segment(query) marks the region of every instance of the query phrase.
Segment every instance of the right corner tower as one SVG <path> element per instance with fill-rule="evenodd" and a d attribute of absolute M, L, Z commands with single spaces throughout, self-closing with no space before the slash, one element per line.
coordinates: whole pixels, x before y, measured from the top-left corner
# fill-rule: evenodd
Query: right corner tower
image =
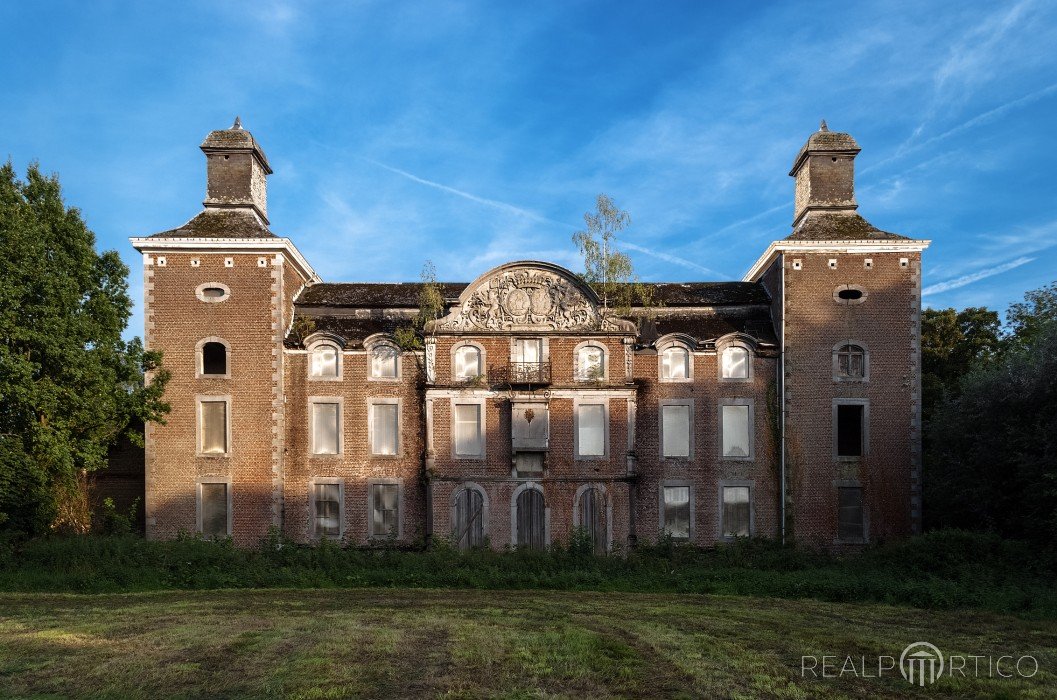
<path fill-rule="evenodd" d="M 824 123 L 798 153 L 790 173 L 796 182 L 792 234 L 771 244 L 744 279 L 763 283 L 771 295 L 775 328 L 781 344 L 777 395 L 782 483 L 784 487 L 782 538 L 829 549 L 852 548 L 920 532 L 922 516 L 920 346 L 921 288 L 921 254 L 929 242 L 878 230 L 858 214 L 854 190 L 854 160 L 860 149 L 850 134 L 829 131 Z"/>

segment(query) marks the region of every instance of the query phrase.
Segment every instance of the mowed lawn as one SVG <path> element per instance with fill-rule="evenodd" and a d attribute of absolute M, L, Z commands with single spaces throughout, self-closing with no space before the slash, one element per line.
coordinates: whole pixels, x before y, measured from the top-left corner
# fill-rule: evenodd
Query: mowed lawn
<path fill-rule="evenodd" d="M 1028 620 L 982 612 L 934 612 L 885 606 L 723 596 L 397 589 L 172 591 L 116 595 L 0 594 L 0 697 L 173 697 L 533 697 L 1057 697 L 1057 622 Z M 1032 679 L 943 678 L 924 690 L 907 684 L 896 670 L 881 679 L 852 676 L 826 680 L 801 677 L 802 655 L 867 656 L 898 655 L 908 643 L 928 640 L 948 653 L 1002 656 L 1031 654 L 1042 667 Z"/>

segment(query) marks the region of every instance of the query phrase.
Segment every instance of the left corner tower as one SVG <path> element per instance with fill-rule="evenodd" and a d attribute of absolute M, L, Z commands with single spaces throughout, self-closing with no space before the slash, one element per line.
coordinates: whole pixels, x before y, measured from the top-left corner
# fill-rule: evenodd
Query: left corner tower
<path fill-rule="evenodd" d="M 207 194 L 201 211 L 183 226 L 130 241 L 143 257 L 145 345 L 163 353 L 163 366 L 172 374 L 164 398 L 172 406 L 165 423 L 146 426 L 146 527 L 148 539 L 169 539 L 182 532 L 233 537 L 238 544 L 252 544 L 266 534 L 270 526 L 282 526 L 284 405 L 282 341 L 292 319 L 292 301 L 303 287 L 319 279 L 290 240 L 271 233 L 267 216 L 266 176 L 272 172 L 262 148 L 237 118 L 232 128 L 211 132 L 200 146 L 207 159 Z"/>

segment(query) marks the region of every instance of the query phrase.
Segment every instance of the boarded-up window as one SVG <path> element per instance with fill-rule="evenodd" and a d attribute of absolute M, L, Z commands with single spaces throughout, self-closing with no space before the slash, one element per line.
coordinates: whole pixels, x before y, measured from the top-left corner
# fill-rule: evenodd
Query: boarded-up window
<path fill-rule="evenodd" d="M 200 488 L 202 527 L 202 534 L 206 536 L 217 536 L 222 537 L 228 535 L 228 485 L 224 483 L 201 483 Z"/>
<path fill-rule="evenodd" d="M 481 406 L 477 404 L 455 404 L 455 452 L 457 456 L 483 456 L 483 443 L 481 425 Z"/>
<path fill-rule="evenodd" d="M 545 507 L 544 496 L 540 491 L 533 489 L 527 489 L 517 496 L 516 505 L 516 541 L 518 547 L 541 549 L 545 548 Z"/>
<path fill-rule="evenodd" d="M 398 535 L 398 530 L 399 484 L 372 484 L 371 489 L 371 536 L 381 536 Z"/>
<path fill-rule="evenodd" d="M 664 532 L 676 539 L 688 539 L 690 535 L 690 488 L 686 486 L 663 487 L 663 504 Z"/>
<path fill-rule="evenodd" d="M 746 348 L 735 346 L 724 348 L 722 356 L 722 378 L 747 378 L 749 366 L 749 354 Z"/>
<path fill-rule="evenodd" d="M 227 439 L 227 403 L 223 401 L 202 401 L 200 411 L 201 416 L 200 437 L 201 443 L 200 447 L 202 454 L 224 454 L 228 452 Z"/>
<path fill-rule="evenodd" d="M 837 352 L 837 366 L 838 376 L 847 379 L 863 379 L 865 374 L 865 350 L 860 346 L 852 344 L 848 344 L 840 347 Z"/>
<path fill-rule="evenodd" d="M 371 404 L 372 418 L 372 433 L 371 437 L 372 453 L 376 455 L 396 455 L 398 448 L 398 404 Z"/>
<path fill-rule="evenodd" d="M 311 405 L 312 411 L 312 448 L 313 454 L 337 454 L 339 450 L 340 420 L 340 411 L 338 403 L 314 403 Z"/>
<path fill-rule="evenodd" d="M 511 402 L 512 424 L 512 447 L 515 451 L 520 450 L 544 450 L 548 449 L 549 429 L 549 417 L 548 404 L 541 402 Z"/>
<path fill-rule="evenodd" d="M 338 377 L 338 348 L 332 345 L 319 345 L 312 349 L 311 353 L 310 370 L 310 376 L 315 377 Z"/>
<path fill-rule="evenodd" d="M 750 535 L 750 489 L 746 486 L 739 486 L 735 487 L 726 487 L 722 488 L 723 510 L 722 514 L 723 524 L 722 536 L 727 537 L 741 537 Z"/>
<path fill-rule="evenodd" d="M 398 351 L 395 347 L 387 345 L 382 345 L 374 348 L 371 353 L 371 376 L 375 378 L 396 378 L 398 375 L 398 365 L 399 355 Z"/>
<path fill-rule="evenodd" d="M 323 536 L 338 536 L 340 532 L 340 484 L 314 484 L 314 512 L 315 534 Z"/>
<path fill-rule="evenodd" d="M 662 439 L 663 457 L 690 457 L 690 407 L 686 405 L 662 405 L 661 410 L 662 416 Z"/>
<path fill-rule="evenodd" d="M 743 405 L 721 405 L 722 425 L 722 448 L 724 457 L 741 458 L 750 457 L 750 439 L 749 406 Z"/>
<path fill-rule="evenodd" d="M 515 454 L 515 469 L 518 477 L 535 477 L 543 475 L 544 466 L 544 453 L 540 452 L 519 452 Z"/>
<path fill-rule="evenodd" d="M 605 406 L 601 404 L 579 404 L 578 409 L 578 456 L 605 456 Z"/>
<path fill-rule="evenodd" d="M 861 487 L 839 487 L 838 492 L 838 538 L 847 541 L 861 541 L 864 537 L 864 526 L 862 492 Z"/>
<path fill-rule="evenodd" d="M 221 342 L 208 342 L 202 345 L 202 374 L 207 375 L 225 375 L 227 372 L 227 349 Z"/>
<path fill-rule="evenodd" d="M 837 414 L 837 456 L 842 457 L 857 457 L 863 454 L 863 426 L 864 406 L 859 404 L 838 404 L 836 408 Z"/>
<path fill-rule="evenodd" d="M 600 380 L 604 378 L 604 351 L 601 347 L 593 346 L 589 346 L 579 349 L 576 365 L 577 379 L 581 381 L 587 381 Z"/>
<path fill-rule="evenodd" d="M 468 549 L 482 546 L 484 542 L 484 527 L 483 498 L 480 492 L 473 488 L 465 487 L 458 491 L 455 498 L 454 509 L 453 536 L 459 549 Z"/>
<path fill-rule="evenodd" d="M 483 374 L 481 366 L 481 354 L 478 348 L 471 346 L 462 346 L 456 350 L 455 357 L 455 369 L 456 379 L 466 380 L 475 378 Z"/>
<path fill-rule="evenodd" d="M 685 379 L 689 377 L 689 353 L 684 347 L 674 346 L 663 350 L 661 356 L 661 378 L 673 380 L 678 379 Z"/>
<path fill-rule="evenodd" d="M 592 487 L 584 490 L 580 497 L 578 505 L 578 519 L 577 526 L 592 542 L 593 550 L 597 553 L 604 553 L 608 548 L 607 533 L 605 523 L 605 510 L 604 499 L 599 489 Z"/>

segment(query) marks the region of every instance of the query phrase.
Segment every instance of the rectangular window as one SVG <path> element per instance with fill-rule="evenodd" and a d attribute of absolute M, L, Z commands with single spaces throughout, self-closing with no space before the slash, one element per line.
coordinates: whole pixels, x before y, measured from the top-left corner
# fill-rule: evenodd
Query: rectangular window
<path fill-rule="evenodd" d="M 481 424 L 481 404 L 455 404 L 455 452 L 457 456 L 483 456 L 483 444 Z"/>
<path fill-rule="evenodd" d="M 392 403 L 377 403 L 371 405 L 372 433 L 371 437 L 372 447 L 372 453 L 376 455 L 396 455 L 398 451 L 398 404 Z"/>
<path fill-rule="evenodd" d="M 864 539 L 864 526 L 862 492 L 861 487 L 838 487 L 838 539 L 846 541 L 860 541 Z"/>
<path fill-rule="evenodd" d="M 734 487 L 723 487 L 722 492 L 723 505 L 722 516 L 722 537 L 746 537 L 750 535 L 750 490 L 748 486 L 736 486 Z"/>
<path fill-rule="evenodd" d="M 836 424 L 837 457 L 858 457 L 863 455 L 863 428 L 864 406 L 860 404 L 838 404 L 836 408 L 837 416 Z"/>
<path fill-rule="evenodd" d="M 203 535 L 208 536 L 224 537 L 228 535 L 228 523 L 229 519 L 228 508 L 228 483 L 200 483 L 200 489 L 201 531 Z"/>
<path fill-rule="evenodd" d="M 373 349 L 371 355 L 371 376 L 375 378 L 394 378 L 398 377 L 398 371 L 399 353 L 396 348 L 387 346 L 381 346 Z"/>
<path fill-rule="evenodd" d="M 605 404 L 580 404 L 578 408 L 578 456 L 593 457 L 605 456 Z"/>
<path fill-rule="evenodd" d="M 746 405 L 721 405 L 722 453 L 724 457 L 733 458 L 751 458 L 750 427 L 750 407 Z"/>
<path fill-rule="evenodd" d="M 315 534 L 321 536 L 340 536 L 340 515 L 341 506 L 340 485 L 336 483 L 316 483 L 314 487 L 314 510 Z"/>
<path fill-rule="evenodd" d="M 340 433 L 341 429 L 340 416 L 340 407 L 338 403 L 326 403 L 320 402 L 311 404 L 312 414 L 312 452 L 317 455 L 330 454 L 338 454 L 340 450 Z"/>
<path fill-rule="evenodd" d="M 538 363 L 542 361 L 541 343 L 541 339 L 523 339 L 515 339 L 515 357 L 513 361 L 523 363 Z"/>
<path fill-rule="evenodd" d="M 690 457 L 690 431 L 691 427 L 690 406 L 684 405 L 662 405 L 661 410 L 662 424 L 661 428 L 662 434 L 662 453 L 664 457 Z"/>
<path fill-rule="evenodd" d="M 228 453 L 227 434 L 227 401 L 201 401 L 200 410 L 200 418 L 201 422 L 200 429 L 200 451 L 204 454 L 224 454 Z"/>
<path fill-rule="evenodd" d="M 371 536 L 383 536 L 398 535 L 399 531 L 398 509 L 399 505 L 399 484 L 371 484 Z"/>
<path fill-rule="evenodd" d="M 663 527 L 665 533 L 676 539 L 690 539 L 690 488 L 686 486 L 663 487 L 663 516 L 664 520 Z"/>

